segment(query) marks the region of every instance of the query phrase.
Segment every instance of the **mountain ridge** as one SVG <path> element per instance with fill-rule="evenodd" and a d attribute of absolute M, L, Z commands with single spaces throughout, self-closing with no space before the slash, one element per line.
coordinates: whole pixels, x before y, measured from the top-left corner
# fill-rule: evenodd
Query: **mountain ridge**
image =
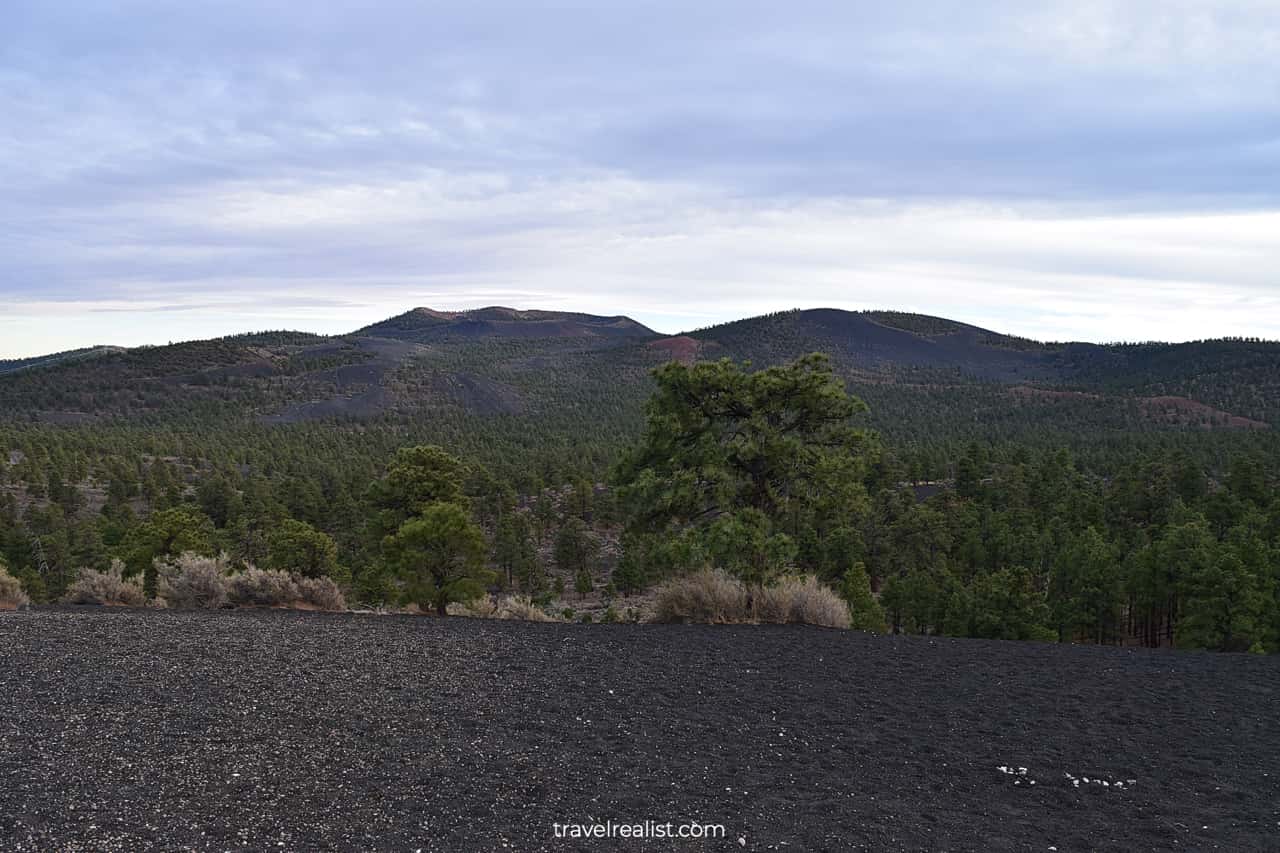
<path fill-rule="evenodd" d="M 529 332 L 556 331 L 546 324 L 577 324 L 584 330 L 600 329 L 615 337 L 689 338 L 702 339 L 734 326 L 794 315 L 813 317 L 828 316 L 861 317 L 878 326 L 930 340 L 968 334 L 998 348 L 1056 352 L 1071 348 L 1094 350 L 1139 347 L 1174 348 L 1201 344 L 1250 342 L 1266 345 L 1280 342 L 1258 337 L 1219 337 L 1176 342 L 1162 341 L 1118 341 L 1042 340 L 996 331 L 983 326 L 934 315 L 888 309 L 851 310 L 827 307 L 792 309 L 745 317 L 671 333 L 659 332 L 626 315 L 597 315 L 583 312 L 492 306 L 473 309 L 444 310 L 420 306 L 349 332 L 328 335 L 298 330 L 266 330 L 234 333 L 222 336 L 134 346 L 97 345 L 39 355 L 0 360 L 0 375 L 13 371 L 61 363 L 77 359 L 219 341 L 247 341 L 280 336 L 329 340 L 359 337 L 385 337 L 402 340 L 416 329 L 438 330 L 462 327 L 473 337 L 478 330 L 496 333 L 523 326 L 530 331 L 521 332 L 520 337 L 537 337 Z M 562 333 L 547 336 L 572 337 Z"/>
<path fill-rule="evenodd" d="M 576 312 L 508 308 L 503 306 L 490 306 L 484 308 L 456 311 L 444 311 L 423 307 L 417 307 L 401 314 L 356 330 L 347 336 L 362 337 L 387 337 L 400 340 L 428 341 L 448 337 L 588 337 L 614 339 L 633 337 L 656 336 L 656 332 L 624 315 L 605 316 Z"/>
<path fill-rule="evenodd" d="M 55 359 L 0 374 L 0 424 L 24 420 L 66 427 L 105 420 L 169 425 L 197 414 L 209 423 L 282 425 L 327 421 L 445 423 L 452 430 L 471 420 L 506 420 L 515 425 L 551 421 L 559 432 L 625 435 L 640 422 L 653 368 L 666 362 L 728 359 L 766 368 L 817 350 L 826 353 L 848 386 L 871 404 L 876 428 L 912 432 L 922 441 L 940 430 L 978 436 L 1003 424 L 1050 420 L 1058 428 L 1137 430 L 1190 428 L 1254 430 L 1280 424 L 1280 344 L 1246 339 L 1170 344 L 1041 343 L 938 317 L 902 312 L 811 309 L 778 312 L 665 336 L 630 318 L 493 306 L 464 312 L 417 308 L 340 336 L 274 331 L 124 350 L 86 350 L 84 357 Z M 924 421 L 917 417 L 922 405 L 935 414 Z"/>
<path fill-rule="evenodd" d="M 0 359 L 0 376 L 8 373 L 37 368 L 70 361 L 86 359 L 124 351 L 127 348 L 103 345 L 92 346 L 22 358 L 8 359 Z"/>

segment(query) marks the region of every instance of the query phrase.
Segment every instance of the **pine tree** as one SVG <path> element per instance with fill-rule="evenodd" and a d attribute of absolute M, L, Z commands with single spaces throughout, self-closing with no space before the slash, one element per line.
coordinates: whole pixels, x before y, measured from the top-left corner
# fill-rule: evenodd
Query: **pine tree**
<path fill-rule="evenodd" d="M 277 570 L 301 574 L 309 578 L 330 577 L 345 579 L 345 573 L 340 572 L 337 557 L 337 546 L 333 538 L 304 522 L 286 518 L 268 536 L 268 567 Z"/>
<path fill-rule="evenodd" d="M 842 596 L 848 604 L 850 612 L 851 627 L 858 630 L 880 633 L 886 633 L 886 626 L 884 610 L 871 592 L 869 576 L 863 563 L 857 562 L 845 572 L 841 589 Z"/>
<path fill-rule="evenodd" d="M 425 607 L 433 608 L 438 615 L 446 615 L 448 603 L 470 601 L 484 593 L 484 585 L 493 578 L 484 568 L 485 543 L 481 529 L 456 502 L 437 502 L 424 508 L 419 515 L 406 521 L 393 536 L 386 538 L 385 549 L 392 563 L 399 568 L 407 584 L 406 599 Z"/>
<path fill-rule="evenodd" d="M 1264 615 L 1266 602 L 1261 579 L 1252 574 L 1237 554 L 1223 553 L 1212 561 L 1194 566 L 1182 578 L 1182 608 L 1175 635 L 1178 646 L 1184 648 L 1200 648 L 1224 651 L 1245 651 L 1265 635 Z"/>
<path fill-rule="evenodd" d="M 578 574 L 589 569 L 598 552 L 599 542 L 595 535 L 580 518 L 575 516 L 569 518 L 562 526 L 555 543 L 555 556 L 556 564 L 562 572 L 576 578 Z"/>
<path fill-rule="evenodd" d="M 576 572 L 575 577 L 575 590 L 581 599 L 593 590 L 594 586 L 594 582 L 591 573 L 587 568 L 583 567 Z"/>

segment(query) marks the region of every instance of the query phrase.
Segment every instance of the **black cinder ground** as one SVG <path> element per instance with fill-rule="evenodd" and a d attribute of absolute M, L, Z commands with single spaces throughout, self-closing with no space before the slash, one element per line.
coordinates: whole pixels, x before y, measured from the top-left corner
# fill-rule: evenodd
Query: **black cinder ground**
<path fill-rule="evenodd" d="M 623 849 L 828 850 L 1274 850 L 1280 847 L 1280 659 L 959 640 L 881 637 L 800 627 L 586 626 L 301 613 L 34 610 L 0 616 L 0 850 L 578 850 Z M 645 822 L 722 824 L 726 837 L 712 841 L 585 841 L 556 837 L 555 824 Z"/>

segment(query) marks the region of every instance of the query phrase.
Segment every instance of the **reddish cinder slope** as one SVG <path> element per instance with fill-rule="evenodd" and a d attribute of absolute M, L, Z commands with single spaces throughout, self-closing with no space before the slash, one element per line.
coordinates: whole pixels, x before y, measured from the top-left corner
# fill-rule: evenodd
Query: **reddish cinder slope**
<path fill-rule="evenodd" d="M 695 361 L 701 347 L 700 342 L 691 337 L 681 335 L 652 341 L 646 346 L 651 350 L 663 353 L 667 358 L 689 364 Z"/>
<path fill-rule="evenodd" d="M 1140 403 L 1150 416 L 1158 420 L 1187 425 L 1201 425 L 1206 428 L 1265 429 L 1269 428 L 1269 424 L 1220 410 L 1203 403 L 1182 396 L 1159 396 L 1141 399 Z"/>

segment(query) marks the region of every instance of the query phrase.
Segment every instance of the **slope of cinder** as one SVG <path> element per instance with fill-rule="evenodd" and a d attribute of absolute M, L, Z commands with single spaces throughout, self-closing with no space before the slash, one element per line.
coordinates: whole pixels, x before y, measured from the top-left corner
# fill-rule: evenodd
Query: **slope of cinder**
<path fill-rule="evenodd" d="M 1000 381 L 1059 378 L 1063 372 L 1051 347 L 1008 337 L 976 327 L 932 317 L 885 313 L 852 312 L 834 309 L 814 309 L 771 314 L 716 326 L 692 334 L 699 339 L 719 343 L 734 355 L 762 365 L 782 362 L 817 349 L 829 353 L 843 367 L 879 370 L 906 367 L 927 367 L 961 371 L 964 375 Z"/>
<path fill-rule="evenodd" d="M 0 615 L 0 849 L 11 850 L 283 849 L 496 850 L 655 849 L 652 845 L 557 840 L 554 823 L 652 820 L 724 824 L 728 838 L 693 850 L 998 850 L 1273 849 L 1277 828 L 1280 670 L 1275 659 L 1028 644 L 883 637 L 799 627 L 589 626 L 270 612 L 36 612 Z"/>
<path fill-rule="evenodd" d="M 534 339 L 542 338 L 594 338 L 606 342 L 654 336 L 652 330 L 625 316 L 599 316 L 580 313 L 511 309 L 500 306 L 466 311 L 445 312 L 424 308 L 415 309 L 356 331 L 357 335 L 423 342 L 480 338 Z"/>

